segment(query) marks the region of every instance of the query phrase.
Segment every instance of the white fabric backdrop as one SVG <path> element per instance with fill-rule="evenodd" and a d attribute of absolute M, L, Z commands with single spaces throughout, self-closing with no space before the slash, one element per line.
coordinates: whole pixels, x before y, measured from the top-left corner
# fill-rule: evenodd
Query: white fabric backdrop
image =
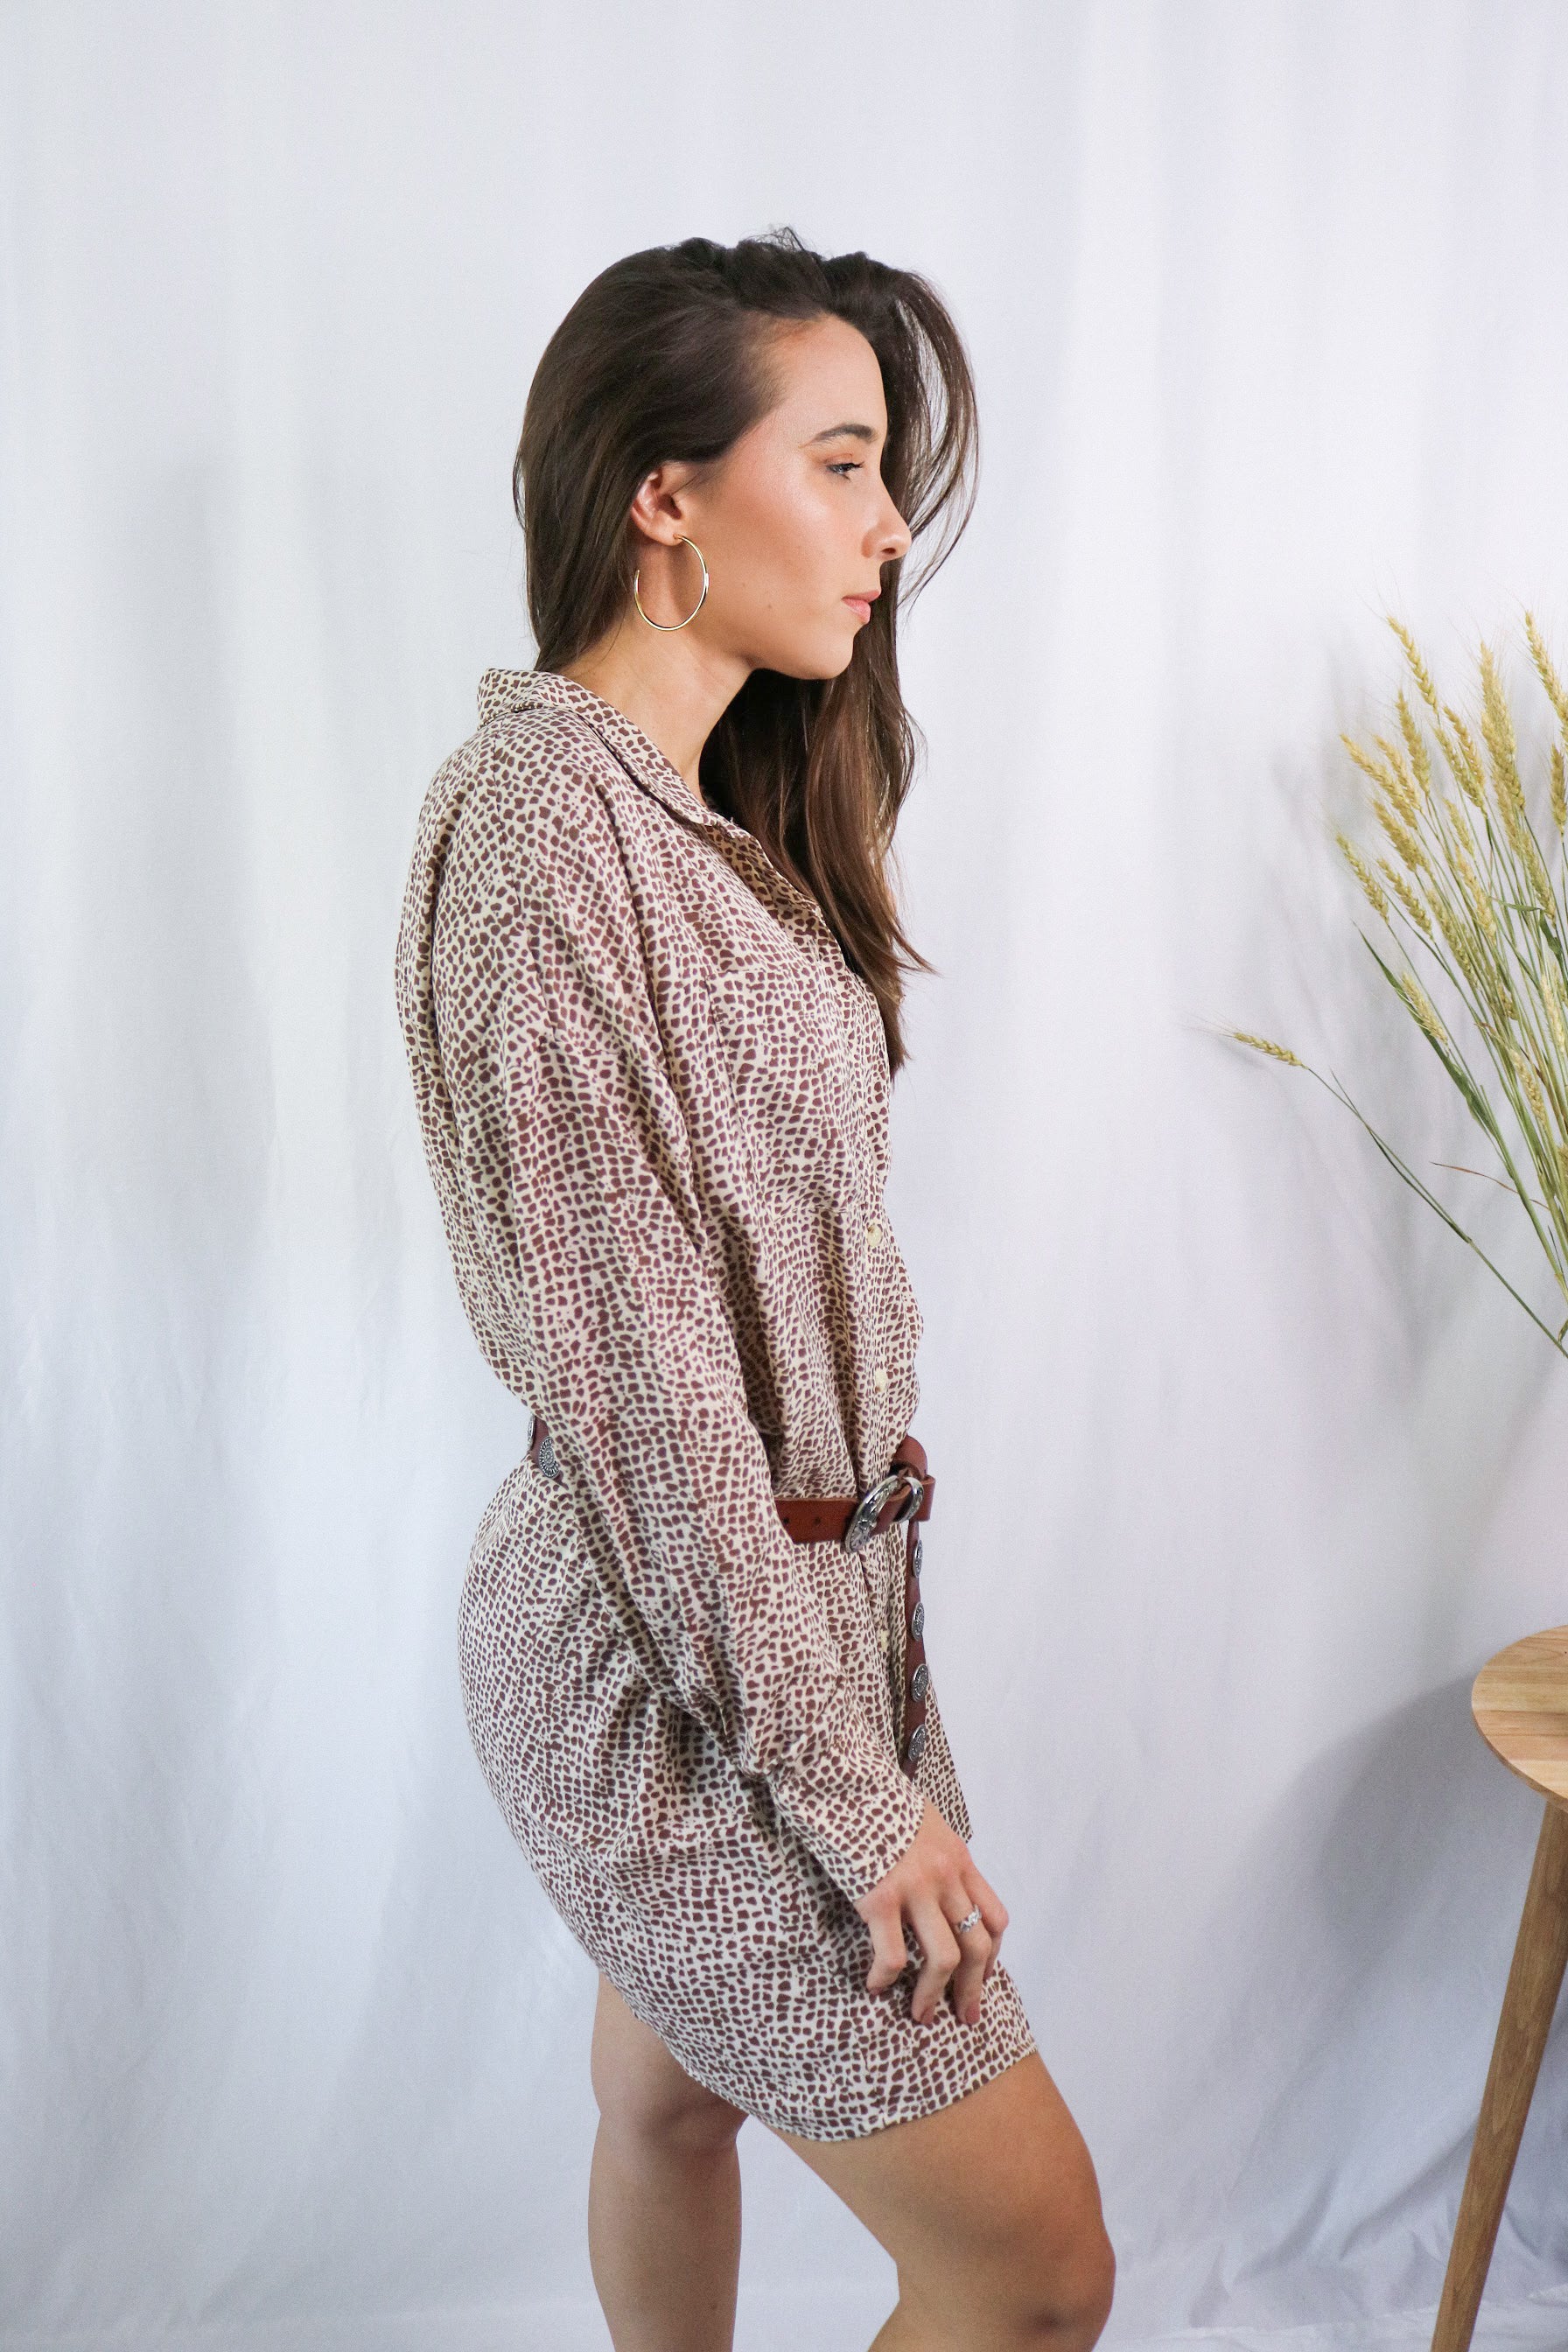
<path fill-rule="evenodd" d="M 1334 1063 L 1418 1155 L 1453 1158 L 1461 1134 L 1356 944 L 1322 829 L 1346 772 L 1337 730 L 1372 720 L 1398 672 L 1385 610 L 1414 625 L 1452 694 L 1475 636 L 1510 631 L 1508 674 L 1538 716 L 1516 616 L 1529 604 L 1568 665 L 1566 11 L 1553 5 L 902 6 L 103 5 L 10 0 L 3 28 L 5 1359 L 4 2344 L 381 2346 L 602 2345 L 584 2247 L 592 1971 L 528 1877 L 469 1753 L 456 1677 L 455 1602 L 472 1530 L 523 1436 L 462 1321 L 421 1156 L 391 996 L 392 939 L 417 803 L 435 764 L 471 730 L 479 670 L 528 658 L 508 470 L 531 366 L 565 306 L 605 262 L 647 242 L 791 222 L 816 243 L 914 263 L 944 289 L 972 344 L 984 409 L 984 495 L 968 539 L 915 613 L 905 677 L 931 750 L 900 841 L 913 931 L 943 971 L 916 990 L 890 1199 L 927 1315 L 919 1428 L 942 1481 L 929 1577 L 934 1667 L 1040 2042 L 1096 2153 L 1121 2274 L 1108 2344 L 1426 2341 L 1540 1811 L 1470 1727 L 1468 1681 L 1496 1646 L 1568 1615 L 1568 1372 L 1316 1088 L 1215 1040 L 1206 1020 L 1262 1026 Z M 890 2297 L 890 2266 L 824 2189 L 751 2128 L 742 2345 L 862 2346 Z M 1549 2050 L 1478 2340 L 1568 2345 L 1567 2042 Z"/>

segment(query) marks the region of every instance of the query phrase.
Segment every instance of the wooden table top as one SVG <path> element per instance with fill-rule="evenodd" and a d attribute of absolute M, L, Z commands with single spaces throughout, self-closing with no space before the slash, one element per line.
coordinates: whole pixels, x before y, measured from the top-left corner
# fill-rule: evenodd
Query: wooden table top
<path fill-rule="evenodd" d="M 1546 1799 L 1568 1808 L 1568 1624 L 1530 1634 L 1493 1655 L 1477 1676 L 1472 1688 L 1472 1710 L 1479 1731 L 1503 1763 Z"/>

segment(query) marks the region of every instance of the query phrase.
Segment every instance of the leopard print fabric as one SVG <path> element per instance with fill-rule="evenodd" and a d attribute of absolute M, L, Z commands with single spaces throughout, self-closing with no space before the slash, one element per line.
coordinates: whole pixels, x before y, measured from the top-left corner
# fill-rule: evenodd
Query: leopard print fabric
<path fill-rule="evenodd" d="M 549 1428 L 560 1475 L 523 1456 L 485 1509 L 459 1597 L 459 1667 L 468 1727 L 489 1786 L 547 1895 L 584 1950 L 693 2078 L 763 2121 L 816 2138 L 847 2138 L 943 2106 L 1035 2046 L 1015 1985 L 999 1965 L 971 2027 L 945 2003 L 925 2027 L 910 2018 L 913 1966 L 888 1994 L 867 1993 L 869 1935 L 852 1905 L 909 1847 L 928 1799 L 966 1839 L 971 1825 L 934 1697 L 914 1778 L 900 1769 L 904 1532 L 895 1526 L 859 1553 L 786 1535 L 773 1496 L 860 1493 L 883 1474 L 915 1411 L 921 1316 L 884 1205 L 889 1076 L 880 1012 L 810 896 L 784 877 L 747 830 L 703 803 L 637 726 L 584 686 L 548 672 L 489 669 L 480 682 L 478 731 L 440 766 L 423 803 L 396 946 L 396 994 L 426 1148 L 463 1306 L 487 1362 Z"/>

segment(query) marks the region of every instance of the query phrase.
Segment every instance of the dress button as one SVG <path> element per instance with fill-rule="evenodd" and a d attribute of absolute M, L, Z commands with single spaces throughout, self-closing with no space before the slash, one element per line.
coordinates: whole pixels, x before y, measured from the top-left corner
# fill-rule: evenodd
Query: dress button
<path fill-rule="evenodd" d="M 910 1619 L 909 1633 L 912 1639 L 919 1640 L 923 1633 L 924 1615 L 924 1605 L 922 1601 L 917 1602 Z"/>
<path fill-rule="evenodd" d="M 930 1683 L 929 1666 L 922 1661 L 916 1668 L 910 1681 L 910 1695 L 917 1703 L 925 1697 Z"/>
<path fill-rule="evenodd" d="M 911 1732 L 906 1747 L 906 1759 L 911 1764 L 917 1764 L 927 1742 L 927 1729 L 923 1721 Z"/>
<path fill-rule="evenodd" d="M 873 1374 L 873 1386 L 879 1393 L 884 1392 L 889 1385 L 889 1375 L 886 1367 L 879 1365 L 875 1368 Z"/>

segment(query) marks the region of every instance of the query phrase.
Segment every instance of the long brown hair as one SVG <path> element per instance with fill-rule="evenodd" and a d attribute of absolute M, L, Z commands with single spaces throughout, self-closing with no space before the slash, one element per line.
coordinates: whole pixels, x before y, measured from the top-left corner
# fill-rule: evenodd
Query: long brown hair
<path fill-rule="evenodd" d="M 949 310 L 925 278 L 857 252 L 827 258 L 785 227 L 726 247 L 700 236 L 630 255 L 601 272 L 580 295 L 548 342 L 531 383 L 513 471 L 513 503 L 525 535 L 529 612 L 541 669 L 562 670 L 612 628 L 629 601 L 635 559 L 628 509 L 641 480 L 661 462 L 713 463 L 766 411 L 773 394 L 767 366 L 769 323 L 837 315 L 864 334 L 879 361 L 888 415 L 882 477 L 925 560 L 906 578 L 909 556 L 884 568 L 884 588 L 841 676 L 819 681 L 754 670 L 706 740 L 699 770 L 704 797 L 754 835 L 779 867 L 814 894 L 849 961 L 879 999 L 892 1072 L 906 1059 L 900 1016 L 906 971 L 934 969 L 902 929 L 889 870 L 893 835 L 922 740 L 900 697 L 897 656 L 898 614 L 944 562 L 973 510 L 977 472 L 977 407 L 968 356 Z"/>

